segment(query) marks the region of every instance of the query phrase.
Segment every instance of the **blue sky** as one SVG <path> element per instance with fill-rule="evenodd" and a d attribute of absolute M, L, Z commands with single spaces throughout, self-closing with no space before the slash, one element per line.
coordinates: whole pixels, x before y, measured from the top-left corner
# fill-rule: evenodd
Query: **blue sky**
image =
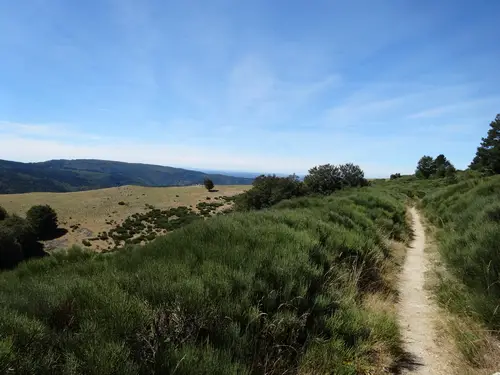
<path fill-rule="evenodd" d="M 411 173 L 421 155 L 444 153 L 459 168 L 466 168 L 489 124 L 500 110 L 500 31 L 498 24 L 500 1 L 490 0 L 390 0 L 310 1 L 278 0 L 227 1 L 97 0 L 75 1 L 59 0 L 0 0 L 0 158 L 23 161 L 37 161 L 58 158 L 96 158 L 207 169 L 267 172 L 302 173 L 316 164 L 352 162 L 362 165 L 368 177 L 385 176 L 395 172 Z"/>

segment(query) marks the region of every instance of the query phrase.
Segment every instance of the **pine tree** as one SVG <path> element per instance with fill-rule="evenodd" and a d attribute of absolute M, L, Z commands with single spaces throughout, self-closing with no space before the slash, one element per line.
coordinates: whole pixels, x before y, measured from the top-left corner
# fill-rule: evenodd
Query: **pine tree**
<path fill-rule="evenodd" d="M 486 138 L 483 138 L 481 143 L 477 150 L 476 155 L 469 167 L 469 168 L 487 173 L 488 174 L 500 174 L 500 114 L 498 114 L 495 119 L 495 120 L 490 123 L 490 128 Z"/>

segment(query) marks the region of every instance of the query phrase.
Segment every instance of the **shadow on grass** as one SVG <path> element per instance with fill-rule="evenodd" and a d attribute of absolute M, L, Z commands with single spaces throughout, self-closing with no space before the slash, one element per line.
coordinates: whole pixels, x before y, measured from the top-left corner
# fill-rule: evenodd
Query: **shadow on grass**
<path fill-rule="evenodd" d="M 37 241 L 36 242 L 30 243 L 29 246 L 24 247 L 23 250 L 24 260 L 40 258 L 42 258 L 48 255 L 48 254 L 45 250 L 44 244 L 41 243 Z"/>
<path fill-rule="evenodd" d="M 218 189 L 209 189 L 211 190 L 207 190 L 212 193 L 216 192 L 220 192 L 219 191 Z"/>
<path fill-rule="evenodd" d="M 68 233 L 68 230 L 65 228 L 58 227 L 53 233 L 43 236 L 43 238 L 40 238 L 40 240 L 45 241 L 56 239 L 61 237 Z"/>

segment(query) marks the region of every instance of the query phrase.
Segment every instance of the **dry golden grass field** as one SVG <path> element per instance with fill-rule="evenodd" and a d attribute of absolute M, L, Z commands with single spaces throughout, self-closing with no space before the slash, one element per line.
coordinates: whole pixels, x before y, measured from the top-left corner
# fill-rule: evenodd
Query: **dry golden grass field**
<path fill-rule="evenodd" d="M 192 207 L 195 212 L 198 202 L 211 202 L 216 197 L 237 195 L 250 188 L 250 186 L 239 185 L 217 186 L 215 191 L 209 192 L 201 186 L 175 187 L 152 187 L 126 186 L 88 191 L 64 193 L 40 193 L 10 194 L 0 195 L 0 203 L 9 213 L 13 213 L 23 216 L 32 205 L 47 204 L 56 210 L 59 221 L 59 226 L 68 230 L 67 234 L 46 244 L 48 250 L 55 248 L 67 247 L 76 244 L 81 245 L 83 240 L 96 236 L 100 231 L 108 231 L 123 221 L 132 214 L 147 212 L 147 204 L 161 209 L 183 206 Z M 92 243 L 92 248 L 98 251 L 106 248 L 106 243 L 98 241 Z M 79 224 L 78 228 L 72 230 L 71 226 Z M 219 209 L 229 207 L 230 203 Z M 118 203 L 125 202 L 124 206 Z"/>

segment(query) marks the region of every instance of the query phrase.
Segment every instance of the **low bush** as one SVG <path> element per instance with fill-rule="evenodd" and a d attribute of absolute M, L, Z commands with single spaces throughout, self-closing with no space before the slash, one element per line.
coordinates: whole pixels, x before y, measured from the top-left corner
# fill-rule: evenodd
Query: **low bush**
<path fill-rule="evenodd" d="M 136 213 L 128 217 L 120 224 L 110 230 L 105 236 L 101 235 L 101 240 L 107 237 L 113 239 L 117 247 L 121 246 L 127 243 L 137 243 L 148 240 L 152 236 L 148 236 L 149 232 L 155 229 L 160 229 L 170 231 L 180 228 L 196 220 L 202 218 L 198 214 L 192 211 L 192 209 L 185 206 L 181 206 L 163 210 L 153 208 L 144 213 Z M 203 208 L 210 207 L 208 217 L 213 205 L 217 205 L 220 203 L 210 203 L 200 202 Z M 137 236 L 142 239 L 136 240 Z"/>
<path fill-rule="evenodd" d="M 1 206 L 0 207 L 0 221 L 4 220 L 6 219 L 8 215 L 6 210 Z"/>
<path fill-rule="evenodd" d="M 27 220 L 15 215 L 11 215 L 0 222 L 0 269 L 9 269 L 14 267 L 24 260 L 34 257 L 40 257 L 45 255 L 42 244 L 37 241 L 37 236 L 29 222 Z"/>
<path fill-rule="evenodd" d="M 304 196 L 306 192 L 304 184 L 294 175 L 287 177 L 278 177 L 274 175 L 261 175 L 255 179 L 251 189 L 246 192 L 241 194 L 235 198 L 235 206 L 237 210 L 244 211 L 254 209 L 259 209 L 268 208 L 285 199 L 290 199 L 296 197 Z"/>

